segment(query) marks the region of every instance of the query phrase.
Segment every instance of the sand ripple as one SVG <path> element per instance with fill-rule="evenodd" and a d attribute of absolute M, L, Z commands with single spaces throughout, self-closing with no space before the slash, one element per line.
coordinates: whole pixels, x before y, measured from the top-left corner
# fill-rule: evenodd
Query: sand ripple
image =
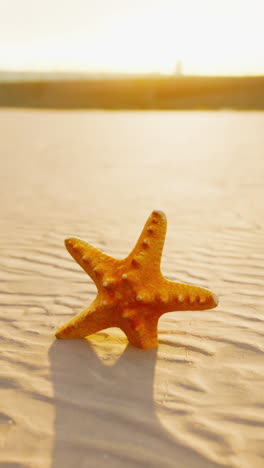
<path fill-rule="evenodd" d="M 264 457 L 264 317 L 263 313 L 264 249 L 263 194 L 264 162 L 261 151 L 264 145 L 262 114 L 222 113 L 160 113 L 35 112 L 2 110 L 0 114 L 2 132 L 0 153 L 4 154 L 1 187 L 3 228 L 0 233 L 0 273 L 1 361 L 0 466 L 12 468 L 89 468 L 98 467 L 209 468 L 213 467 L 262 468 Z M 162 268 L 168 278 L 212 288 L 220 295 L 220 306 L 213 311 L 170 313 L 160 319 L 160 347 L 145 353 L 128 345 L 121 331 L 113 329 L 95 335 L 88 340 L 70 342 L 54 341 L 54 333 L 58 326 L 87 305 L 95 296 L 95 287 L 64 249 L 63 240 L 70 235 L 83 237 L 109 254 L 122 258 L 129 252 L 149 212 L 159 207 L 167 211 L 169 224 Z"/>

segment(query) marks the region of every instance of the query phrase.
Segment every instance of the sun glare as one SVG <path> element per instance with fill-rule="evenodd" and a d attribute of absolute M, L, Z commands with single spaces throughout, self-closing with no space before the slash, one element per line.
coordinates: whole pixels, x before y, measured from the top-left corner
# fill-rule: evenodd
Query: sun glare
<path fill-rule="evenodd" d="M 3 45 L 1 67 L 80 70 L 114 72 L 151 73 L 173 73 L 177 62 L 181 61 L 184 73 L 195 74 L 264 74 L 264 59 L 262 51 L 264 36 L 262 24 L 264 5 L 261 1 L 225 0 L 218 1 L 200 0 L 188 0 L 184 2 L 177 0 L 151 0 L 134 1 L 134 7 L 130 1 L 109 0 L 107 14 L 101 16 L 99 7 L 93 10 L 91 1 L 76 0 L 73 18 L 70 22 L 70 10 L 58 9 L 60 1 L 56 2 L 53 14 L 53 23 L 45 28 L 45 23 L 50 21 L 48 6 L 41 16 L 42 25 L 23 24 L 23 18 L 19 21 L 19 7 L 13 23 L 4 22 L 0 37 Z M 52 3 L 48 0 L 46 4 L 52 8 Z M 23 7 L 29 6 L 28 0 Z M 16 2 L 12 0 L 13 7 Z"/>

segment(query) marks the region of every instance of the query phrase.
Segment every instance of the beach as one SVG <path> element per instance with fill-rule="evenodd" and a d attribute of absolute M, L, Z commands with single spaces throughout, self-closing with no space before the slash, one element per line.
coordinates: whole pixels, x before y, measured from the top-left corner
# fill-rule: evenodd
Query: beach
<path fill-rule="evenodd" d="M 264 220 L 263 215 L 264 181 L 264 114 L 260 112 L 146 112 L 64 111 L 0 109 L 1 197 L 0 263 L 1 287 L 0 295 L 1 343 L 0 387 L 1 393 L 0 426 L 0 466 L 7 468 L 121 468 L 125 467 L 176 468 L 262 468 L 264 463 L 264 291 Z M 55 340 L 55 330 L 88 305 L 96 295 L 96 286 L 64 248 L 64 239 L 73 236 L 85 240 L 109 255 L 122 259 L 130 253 L 148 216 L 155 208 L 167 214 L 168 226 L 161 270 L 166 278 L 209 288 L 219 296 L 219 306 L 214 310 L 174 312 L 163 315 L 159 322 L 159 347 L 144 351 L 131 346 L 120 328 L 108 329 L 81 340 Z"/>

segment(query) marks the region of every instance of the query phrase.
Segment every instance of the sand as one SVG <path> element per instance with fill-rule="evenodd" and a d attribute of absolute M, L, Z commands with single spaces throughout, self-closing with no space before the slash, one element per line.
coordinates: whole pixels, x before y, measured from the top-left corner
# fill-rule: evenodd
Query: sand
<path fill-rule="evenodd" d="M 263 311 L 264 247 L 263 187 L 264 173 L 264 113 L 153 113 L 57 112 L 2 109 L 0 113 L 1 192 L 0 271 L 1 362 L 0 371 L 1 400 L 0 421 L 0 466 L 8 468 L 71 468 L 124 467 L 205 468 L 210 467 L 259 468 L 264 466 L 264 319 Z M 164 315 L 159 322 L 159 348 L 143 351 L 130 346 L 121 330 L 109 329 L 83 340 L 70 341 L 56 340 L 53 334 L 60 325 L 88 305 L 95 295 L 95 286 L 64 248 L 63 239 L 72 235 L 83 238 L 110 255 L 122 258 L 130 252 L 148 216 L 153 209 L 164 209 L 168 218 L 168 231 L 161 269 L 167 278 L 209 287 L 221 296 L 218 309 L 200 312 L 177 312 Z"/>

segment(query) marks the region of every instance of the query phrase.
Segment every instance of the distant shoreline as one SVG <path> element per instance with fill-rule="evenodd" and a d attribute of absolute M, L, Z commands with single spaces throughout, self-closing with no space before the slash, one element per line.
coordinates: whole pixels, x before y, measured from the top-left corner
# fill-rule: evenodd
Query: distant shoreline
<path fill-rule="evenodd" d="M 0 78 L 0 107 L 25 107 L 34 108 L 65 109 L 152 110 L 225 110 L 231 109 L 242 110 L 264 110 L 264 76 L 218 76 L 163 76 L 155 75 L 104 77 L 82 77 L 70 74 L 62 77 L 42 77 L 26 79 L 1 80 L 2 74 Z"/>

